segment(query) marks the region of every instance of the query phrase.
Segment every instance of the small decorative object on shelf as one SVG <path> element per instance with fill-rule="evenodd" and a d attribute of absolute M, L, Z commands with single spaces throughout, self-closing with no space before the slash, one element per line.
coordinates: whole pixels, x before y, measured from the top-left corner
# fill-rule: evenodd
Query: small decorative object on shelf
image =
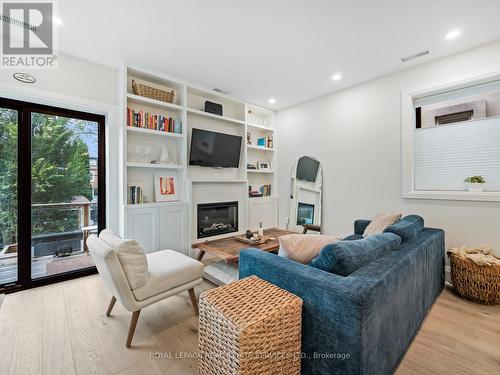
<path fill-rule="evenodd" d="M 484 190 L 484 186 L 486 183 L 486 181 L 484 177 L 479 175 L 480 176 L 471 176 L 465 179 L 464 182 L 470 192 L 483 192 Z"/>
<path fill-rule="evenodd" d="M 500 304 L 500 259 L 494 254 L 492 249 L 488 247 L 483 247 L 469 248 L 464 247 L 460 248 L 453 248 L 447 251 L 450 260 L 452 284 L 455 290 L 463 297 L 474 302 L 491 305 Z"/>
<path fill-rule="evenodd" d="M 167 91 L 167 90 L 157 88 L 153 87 L 148 84 L 138 83 L 134 80 L 132 80 L 132 89 L 134 94 L 152 99 L 161 101 L 169 103 L 173 103 L 175 94 L 174 90 Z"/>
<path fill-rule="evenodd" d="M 182 122 L 177 119 L 157 114 L 153 114 L 146 112 L 141 111 L 137 112 L 127 107 L 127 125 L 133 127 L 137 127 L 145 129 L 175 133 L 182 134 Z"/>
<path fill-rule="evenodd" d="M 248 132 L 246 134 L 247 145 L 251 145 L 252 144 L 251 141 L 251 134 L 252 133 Z"/>
<path fill-rule="evenodd" d="M 266 161 L 261 161 L 263 162 L 258 162 L 258 168 L 259 170 L 268 171 L 270 170 L 270 163 Z"/>
<path fill-rule="evenodd" d="M 154 178 L 155 184 L 155 194 L 156 202 L 173 201 L 179 200 L 178 197 L 177 175 L 172 173 L 155 172 Z"/>
<path fill-rule="evenodd" d="M 210 101 L 205 101 L 205 112 L 215 114 L 221 116 L 223 116 L 223 108 L 222 104 L 215 103 Z"/>
<path fill-rule="evenodd" d="M 138 186 L 129 186 L 129 190 L 128 203 L 131 204 L 139 204 L 144 203 L 143 191 L 142 187 Z"/>
<path fill-rule="evenodd" d="M 160 156 L 159 160 L 154 160 L 150 162 L 153 164 L 158 164 L 177 165 L 177 149 L 176 147 L 173 143 L 172 145 L 162 146 L 161 149 Z"/>

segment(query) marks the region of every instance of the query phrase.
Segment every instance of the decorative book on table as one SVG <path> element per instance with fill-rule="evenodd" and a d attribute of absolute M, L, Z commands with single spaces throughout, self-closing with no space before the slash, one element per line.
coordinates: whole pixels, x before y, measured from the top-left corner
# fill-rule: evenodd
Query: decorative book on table
<path fill-rule="evenodd" d="M 132 109 L 127 108 L 127 126 L 136 127 L 153 130 L 160 131 L 182 134 L 182 122 L 179 120 L 174 118 L 142 111 L 138 112 Z"/>

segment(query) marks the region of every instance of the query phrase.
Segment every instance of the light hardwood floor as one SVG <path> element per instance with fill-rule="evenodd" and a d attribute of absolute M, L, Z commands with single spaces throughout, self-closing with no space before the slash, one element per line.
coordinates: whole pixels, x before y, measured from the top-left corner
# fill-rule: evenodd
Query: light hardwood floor
<path fill-rule="evenodd" d="M 126 349 L 124 344 L 131 315 L 117 303 L 110 318 L 105 315 L 110 296 L 96 275 L 78 279 L 7 295 L 0 309 L 0 374 L 32 375 L 113 374 L 127 375 L 142 374 L 146 375 L 195 374 L 197 369 L 196 358 L 180 358 L 182 354 L 197 351 L 197 319 L 194 315 L 188 292 L 182 293 L 142 310 L 131 349 Z M 500 374 L 500 306 L 484 306 L 470 303 L 445 290 L 438 300 L 397 371 L 398 375 L 415 374 Z M 214 286 L 205 281 L 200 287 L 196 288 L 196 294 Z"/>

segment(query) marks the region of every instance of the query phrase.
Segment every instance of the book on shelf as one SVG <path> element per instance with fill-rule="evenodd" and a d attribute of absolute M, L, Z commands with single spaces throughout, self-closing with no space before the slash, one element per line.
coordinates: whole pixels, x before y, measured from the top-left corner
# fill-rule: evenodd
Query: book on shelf
<path fill-rule="evenodd" d="M 182 134 L 182 122 L 179 120 L 174 118 L 142 111 L 136 111 L 127 107 L 127 126 L 136 127 L 140 128 L 174 133 L 178 134 Z"/>
<path fill-rule="evenodd" d="M 143 191 L 142 187 L 138 186 L 129 186 L 129 190 L 128 203 L 131 204 L 140 204 L 144 203 L 143 198 Z"/>

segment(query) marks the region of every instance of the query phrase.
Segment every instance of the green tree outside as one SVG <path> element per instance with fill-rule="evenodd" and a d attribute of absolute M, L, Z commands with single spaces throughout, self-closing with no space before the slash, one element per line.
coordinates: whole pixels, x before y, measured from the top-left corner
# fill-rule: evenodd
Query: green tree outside
<path fill-rule="evenodd" d="M 90 182 L 89 149 L 83 138 L 96 136 L 96 125 L 85 121 L 34 113 L 32 113 L 32 204 L 61 203 L 69 203 L 77 196 L 82 196 L 92 200 L 92 190 Z M 17 208 L 17 112 L 5 109 L 0 110 L 0 245 L 16 243 Z M 66 207 L 55 208 L 33 207 L 32 212 L 32 235 L 47 233 L 57 233 L 78 230 L 79 210 Z"/>

